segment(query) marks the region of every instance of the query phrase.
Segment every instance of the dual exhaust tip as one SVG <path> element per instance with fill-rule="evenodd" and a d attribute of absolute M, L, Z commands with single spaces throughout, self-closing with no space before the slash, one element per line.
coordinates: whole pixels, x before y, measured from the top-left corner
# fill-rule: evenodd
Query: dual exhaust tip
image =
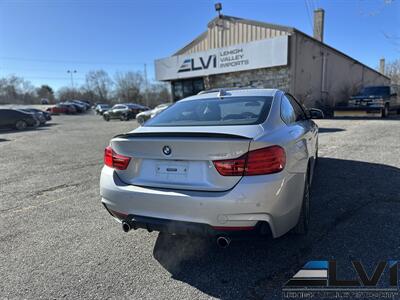
<path fill-rule="evenodd" d="M 217 246 L 221 248 L 228 248 L 231 242 L 231 240 L 229 237 L 223 236 L 218 236 L 216 240 Z M 128 232 L 132 229 L 132 228 L 130 224 L 128 222 L 124 221 L 122 223 L 122 230 L 127 233 Z M 135 226 L 133 229 L 136 229 Z"/>
<path fill-rule="evenodd" d="M 218 247 L 223 248 L 228 248 L 231 242 L 231 239 L 229 237 L 223 236 L 219 236 L 216 240 L 216 242 L 218 246 Z"/>
<path fill-rule="evenodd" d="M 128 222 L 124 221 L 122 223 L 122 227 L 123 231 L 127 233 L 128 232 L 133 228 L 131 226 Z M 134 229 L 136 229 L 135 227 Z"/>
<path fill-rule="evenodd" d="M 130 224 L 130 223 L 126 221 L 122 221 L 122 230 L 126 233 L 130 231 L 132 229 L 136 230 L 137 229 L 138 229 L 137 225 L 134 223 Z M 147 228 L 148 232 L 152 232 L 152 230 Z"/>

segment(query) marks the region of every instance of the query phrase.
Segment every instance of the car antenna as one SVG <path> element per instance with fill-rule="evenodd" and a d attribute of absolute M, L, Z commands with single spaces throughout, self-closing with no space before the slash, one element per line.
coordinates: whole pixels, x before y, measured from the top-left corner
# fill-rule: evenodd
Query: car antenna
<path fill-rule="evenodd" d="M 217 95 L 218 98 L 223 99 L 223 97 L 227 95 L 226 91 L 224 89 L 220 89 Z"/>

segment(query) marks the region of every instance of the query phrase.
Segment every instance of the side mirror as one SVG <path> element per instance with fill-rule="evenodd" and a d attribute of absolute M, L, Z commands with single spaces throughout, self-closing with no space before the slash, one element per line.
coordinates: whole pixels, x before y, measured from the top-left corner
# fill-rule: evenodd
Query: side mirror
<path fill-rule="evenodd" d="M 308 110 L 308 117 L 311 119 L 322 119 L 324 118 L 324 114 L 322 110 L 314 108 L 312 108 Z"/>

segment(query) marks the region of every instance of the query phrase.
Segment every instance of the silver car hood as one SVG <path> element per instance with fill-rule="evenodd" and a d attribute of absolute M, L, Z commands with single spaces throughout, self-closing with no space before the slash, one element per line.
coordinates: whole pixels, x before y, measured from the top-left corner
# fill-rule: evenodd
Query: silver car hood
<path fill-rule="evenodd" d="M 201 133 L 222 134 L 235 135 L 253 139 L 264 133 L 264 128 L 260 125 L 237 125 L 233 126 L 193 126 L 183 127 L 179 126 L 169 127 L 156 127 L 144 126 L 140 127 L 128 133 L 136 134 L 147 133 Z"/>

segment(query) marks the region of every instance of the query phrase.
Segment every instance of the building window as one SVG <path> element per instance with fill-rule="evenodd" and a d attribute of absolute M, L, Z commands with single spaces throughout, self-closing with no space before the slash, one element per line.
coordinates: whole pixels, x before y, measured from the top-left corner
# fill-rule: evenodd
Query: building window
<path fill-rule="evenodd" d="M 182 82 L 174 82 L 173 85 L 173 94 L 174 100 L 181 99 L 183 98 L 183 91 Z"/>
<path fill-rule="evenodd" d="M 173 99 L 176 101 L 196 94 L 203 90 L 204 90 L 204 83 L 203 78 L 192 78 L 194 79 L 189 79 L 176 81 L 172 82 Z"/>

